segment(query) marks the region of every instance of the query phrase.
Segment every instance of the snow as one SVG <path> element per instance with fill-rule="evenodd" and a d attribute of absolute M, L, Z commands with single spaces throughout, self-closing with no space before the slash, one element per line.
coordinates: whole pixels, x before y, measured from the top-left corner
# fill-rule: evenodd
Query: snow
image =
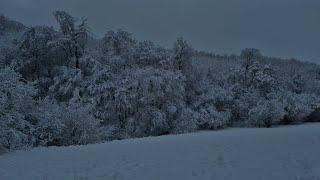
<path fill-rule="evenodd" d="M 39 148 L 28 151 L 22 151 L 6 154 L 0 156 L 0 180 L 7 180 L 124 180 L 162 180 L 178 179 L 189 180 L 193 179 L 216 180 L 224 179 L 245 180 L 320 180 L 320 124 L 306 124 L 297 126 L 289 126 L 267 129 L 229 129 L 220 131 L 202 132 L 191 134 L 175 135 L 134 139 L 84 146 Z"/>

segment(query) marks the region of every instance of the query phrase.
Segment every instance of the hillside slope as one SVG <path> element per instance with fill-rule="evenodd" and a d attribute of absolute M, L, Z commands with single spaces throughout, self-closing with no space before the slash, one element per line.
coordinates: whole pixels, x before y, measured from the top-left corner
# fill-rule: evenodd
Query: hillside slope
<path fill-rule="evenodd" d="M 167 179 L 236 179 L 255 180 L 259 179 L 272 180 L 316 180 L 320 179 L 320 124 L 307 124 L 299 126 L 292 126 L 269 129 L 232 129 L 214 132 L 203 132 L 191 134 L 119 141 L 95 145 L 60 148 L 38 148 L 28 152 L 16 152 L 0 156 L 0 179 L 7 180 L 94 180 L 123 179 L 134 180 Z"/>

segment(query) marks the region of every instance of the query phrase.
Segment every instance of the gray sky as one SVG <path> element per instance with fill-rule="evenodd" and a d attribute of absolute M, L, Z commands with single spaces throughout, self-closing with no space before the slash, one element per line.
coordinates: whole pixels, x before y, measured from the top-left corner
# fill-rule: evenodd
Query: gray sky
<path fill-rule="evenodd" d="M 88 17 L 90 26 L 96 36 L 101 36 L 110 29 L 115 29 L 122 28 L 133 33 L 139 39 L 151 40 L 161 45 L 171 47 L 176 37 L 183 36 L 197 49 L 221 53 L 239 53 L 241 48 L 250 47 L 260 48 L 264 55 L 283 57 L 295 57 L 301 59 L 320 63 L 320 0 L 0 0 L 0 12 L 6 15 L 22 22 L 28 25 L 56 25 L 52 16 L 53 11 L 59 9 L 65 10 L 78 17 Z"/>

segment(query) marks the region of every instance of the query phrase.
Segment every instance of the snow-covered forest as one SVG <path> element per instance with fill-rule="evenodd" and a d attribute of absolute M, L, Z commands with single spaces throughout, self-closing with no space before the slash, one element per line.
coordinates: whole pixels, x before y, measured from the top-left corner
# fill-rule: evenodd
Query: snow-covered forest
<path fill-rule="evenodd" d="M 315 121 L 319 121 L 320 101 L 320 65 L 290 59 L 286 60 L 264 56 L 258 49 L 251 48 L 245 49 L 239 54 L 221 55 L 194 50 L 191 44 L 182 38 L 178 38 L 171 49 L 161 47 L 150 41 L 138 41 L 131 33 L 121 30 L 111 30 L 105 33 L 104 38 L 93 38 L 85 18 L 76 18 L 63 11 L 57 11 L 53 13 L 60 29 L 44 26 L 28 27 L 3 15 L 0 18 L 0 152 L 43 146 L 62 146 L 86 144 L 137 137 L 156 136 L 205 130 L 213 130 L 231 127 L 266 127 Z"/>

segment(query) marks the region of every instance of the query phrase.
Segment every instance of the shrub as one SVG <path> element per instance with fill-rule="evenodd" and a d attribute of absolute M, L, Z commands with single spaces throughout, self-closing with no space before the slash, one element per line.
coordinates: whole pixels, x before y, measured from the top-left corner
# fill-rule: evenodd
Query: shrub
<path fill-rule="evenodd" d="M 285 114 L 282 104 L 276 100 L 260 100 L 257 105 L 257 106 L 250 110 L 249 113 L 249 123 L 254 126 L 263 127 L 271 127 L 272 125 L 279 124 L 280 122 L 283 118 Z"/>

